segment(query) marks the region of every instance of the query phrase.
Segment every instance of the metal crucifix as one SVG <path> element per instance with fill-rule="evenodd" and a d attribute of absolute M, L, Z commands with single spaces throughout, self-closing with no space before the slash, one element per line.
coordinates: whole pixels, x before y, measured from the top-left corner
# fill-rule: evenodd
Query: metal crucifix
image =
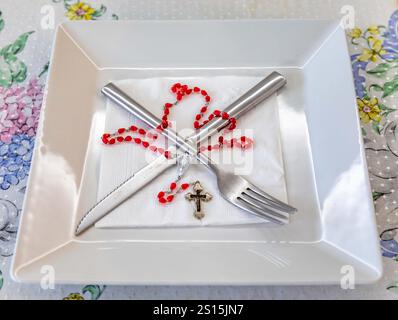
<path fill-rule="evenodd" d="M 207 202 L 211 200 L 212 199 L 212 195 L 206 192 L 207 193 L 202 193 L 203 191 L 204 190 L 199 181 L 196 181 L 193 186 L 193 189 L 194 193 L 186 193 L 185 198 L 189 201 L 195 201 L 195 206 L 194 217 L 198 219 L 202 219 L 205 215 L 202 209 L 202 205 L 201 202 Z"/>

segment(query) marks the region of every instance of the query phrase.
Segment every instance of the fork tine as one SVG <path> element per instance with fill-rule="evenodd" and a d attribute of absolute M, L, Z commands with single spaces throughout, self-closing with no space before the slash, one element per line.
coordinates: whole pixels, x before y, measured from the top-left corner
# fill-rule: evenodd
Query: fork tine
<path fill-rule="evenodd" d="M 277 203 L 274 201 L 270 199 L 260 195 L 252 190 L 253 189 L 248 188 L 244 193 L 248 196 L 259 202 L 264 205 L 272 208 L 278 210 L 282 211 L 289 214 L 292 214 L 293 212 L 288 205 L 284 204 Z"/>
<path fill-rule="evenodd" d="M 267 193 L 263 191 L 254 185 L 250 184 L 250 186 L 246 189 L 248 190 L 255 194 L 256 194 L 261 197 L 265 198 L 264 201 L 268 201 L 280 207 L 285 211 L 292 213 L 297 212 L 297 209 L 273 197 Z"/>
<path fill-rule="evenodd" d="M 279 210 L 274 207 L 268 206 L 270 205 L 265 205 L 260 202 L 259 203 L 256 199 L 244 192 L 239 196 L 247 202 L 256 207 L 260 210 L 263 210 L 275 216 L 283 218 L 288 219 L 289 215 L 289 214 L 284 211 Z"/>
<path fill-rule="evenodd" d="M 259 209 L 263 210 L 267 210 L 274 213 L 276 215 L 286 218 L 288 218 L 289 214 L 289 213 L 284 210 L 279 208 L 274 205 L 270 205 L 269 203 L 266 203 L 253 196 L 253 195 L 246 192 L 242 192 L 241 197 L 252 204 L 252 205 L 256 205 Z"/>
<path fill-rule="evenodd" d="M 265 218 L 269 221 L 280 225 L 285 224 L 289 222 L 289 220 L 287 217 L 281 216 L 277 213 L 269 209 L 262 209 L 260 208 L 249 200 L 245 198 L 239 196 L 237 199 L 239 203 L 238 205 L 240 208 L 245 210 L 255 215 Z"/>

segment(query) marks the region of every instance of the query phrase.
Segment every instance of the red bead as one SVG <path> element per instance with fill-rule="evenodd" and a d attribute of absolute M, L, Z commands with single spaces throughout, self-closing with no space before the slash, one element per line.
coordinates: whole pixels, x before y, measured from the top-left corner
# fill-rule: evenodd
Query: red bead
<path fill-rule="evenodd" d="M 174 190 L 177 186 L 178 185 L 174 182 L 173 181 L 170 185 L 170 190 Z"/>
<path fill-rule="evenodd" d="M 199 114 L 197 114 L 195 118 L 197 120 L 199 120 L 203 117 Z"/>
<path fill-rule="evenodd" d="M 225 120 L 229 119 L 229 117 L 228 113 L 224 112 L 222 114 L 222 119 Z"/>
<path fill-rule="evenodd" d="M 104 144 L 108 144 L 108 139 L 103 137 L 102 140 L 102 141 Z"/>
<path fill-rule="evenodd" d="M 193 91 L 195 92 L 199 92 L 200 90 L 200 88 L 196 87 L 194 87 Z"/>
<path fill-rule="evenodd" d="M 166 103 L 165 106 L 166 108 L 170 108 L 174 105 L 170 103 Z"/>
<path fill-rule="evenodd" d="M 140 128 L 138 131 L 139 134 L 144 135 L 146 134 L 146 131 L 144 129 Z"/>
<path fill-rule="evenodd" d="M 221 143 L 221 145 L 224 141 L 224 137 L 222 136 L 221 135 L 218 139 L 219 143 Z"/>
<path fill-rule="evenodd" d="M 181 90 L 185 92 L 186 90 L 187 92 L 188 86 L 187 85 L 183 85 L 181 88 Z"/>
<path fill-rule="evenodd" d="M 168 119 L 167 115 L 164 115 L 162 118 L 163 121 L 167 121 Z"/>
<path fill-rule="evenodd" d="M 114 144 L 115 143 L 115 139 L 113 138 L 109 140 L 109 144 Z"/>
<path fill-rule="evenodd" d="M 203 96 L 207 96 L 207 92 L 205 90 L 201 90 L 201 93 Z"/>
<path fill-rule="evenodd" d="M 180 88 L 181 86 L 181 84 L 180 83 L 176 83 L 173 85 L 177 88 Z"/>
<path fill-rule="evenodd" d="M 174 94 L 177 90 L 177 89 L 174 85 L 171 89 L 171 90 Z"/>
<path fill-rule="evenodd" d="M 208 118 L 210 120 L 212 120 L 214 118 L 214 114 L 210 114 Z"/>
<path fill-rule="evenodd" d="M 124 140 L 124 138 L 120 136 L 116 138 L 118 142 L 123 142 Z"/>
<path fill-rule="evenodd" d="M 125 132 L 125 128 L 119 128 L 118 131 L 119 134 L 123 134 Z"/>
<path fill-rule="evenodd" d="M 174 198 L 174 195 L 169 195 L 168 197 L 167 195 L 167 200 L 168 202 L 172 202 Z"/>
<path fill-rule="evenodd" d="M 231 124 L 231 126 L 229 126 L 229 130 L 233 130 L 237 127 L 236 126 L 235 124 Z"/>
<path fill-rule="evenodd" d="M 240 140 L 243 142 L 247 141 L 246 140 L 246 138 L 247 137 L 244 136 L 240 137 Z"/>
<path fill-rule="evenodd" d="M 189 95 L 192 93 L 192 89 L 188 89 L 187 91 L 186 89 L 186 94 Z"/>
<path fill-rule="evenodd" d="M 203 113 L 207 112 L 207 107 L 205 106 L 201 108 L 200 112 Z"/>
<path fill-rule="evenodd" d="M 165 109 L 164 111 L 164 115 L 167 115 L 165 116 L 169 115 L 170 112 L 169 109 Z"/>
<path fill-rule="evenodd" d="M 165 196 L 165 192 L 161 191 L 160 191 L 157 196 L 159 198 L 161 198 Z"/>
<path fill-rule="evenodd" d="M 131 127 L 130 125 L 130 130 L 134 132 L 135 131 L 137 131 L 137 127 L 133 125 Z"/>
<path fill-rule="evenodd" d="M 140 144 L 141 143 L 141 139 L 139 138 L 134 138 L 134 142 L 137 144 Z"/>
<path fill-rule="evenodd" d="M 170 155 L 171 157 L 170 151 L 166 151 L 165 150 L 164 155 L 166 158 L 166 159 L 170 159 Z"/>
<path fill-rule="evenodd" d="M 186 190 L 189 186 L 189 184 L 187 183 L 185 183 L 181 185 L 181 189 L 184 190 Z"/>
<path fill-rule="evenodd" d="M 210 96 L 206 96 L 205 99 L 206 102 L 210 102 L 211 98 Z"/>
<path fill-rule="evenodd" d="M 149 143 L 147 141 L 143 141 L 142 144 L 144 148 L 148 148 L 149 147 Z"/>
<path fill-rule="evenodd" d="M 108 137 L 109 139 L 110 135 L 109 133 L 104 133 L 102 137 L 103 138 L 107 139 Z"/>
<path fill-rule="evenodd" d="M 163 198 L 159 198 L 159 202 L 163 204 L 164 204 L 168 201 L 166 199 L 162 197 Z"/>
<path fill-rule="evenodd" d="M 199 129 L 200 127 L 200 125 L 198 121 L 195 121 L 194 123 L 194 127 L 195 129 Z"/>
<path fill-rule="evenodd" d="M 176 101 L 181 101 L 182 99 L 182 95 L 180 94 L 178 94 L 176 99 L 178 100 Z"/>
<path fill-rule="evenodd" d="M 132 141 L 132 137 L 128 135 L 128 136 L 125 137 L 125 141 L 129 141 L 128 142 Z"/>
<path fill-rule="evenodd" d="M 168 126 L 168 122 L 164 120 L 163 122 L 162 120 L 162 126 L 163 128 L 167 128 Z"/>
<path fill-rule="evenodd" d="M 208 151 L 211 151 L 212 150 L 212 146 L 210 145 L 208 145 L 207 148 Z"/>
<path fill-rule="evenodd" d="M 219 117 L 221 116 L 221 111 L 220 110 L 216 110 L 213 112 L 214 116 Z"/>

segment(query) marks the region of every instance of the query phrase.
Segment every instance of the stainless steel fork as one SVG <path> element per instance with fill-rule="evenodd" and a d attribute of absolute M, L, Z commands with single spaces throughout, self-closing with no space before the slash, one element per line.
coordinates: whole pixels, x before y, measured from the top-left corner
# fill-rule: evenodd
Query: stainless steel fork
<path fill-rule="evenodd" d="M 167 128 L 159 132 L 175 143 L 182 151 L 196 158 L 211 171 L 216 175 L 218 187 L 221 194 L 225 199 L 240 208 L 254 215 L 261 217 L 278 224 L 285 224 L 289 222 L 289 214 L 296 212 L 297 209 L 271 196 L 241 176 L 230 173 L 222 169 L 216 165 L 205 155 L 198 152 L 195 145 L 186 141 L 172 129 Z M 112 97 L 114 101 L 146 123 L 151 127 L 155 129 L 161 124 L 161 120 L 151 113 L 112 83 L 102 89 L 108 91 L 107 95 Z"/>

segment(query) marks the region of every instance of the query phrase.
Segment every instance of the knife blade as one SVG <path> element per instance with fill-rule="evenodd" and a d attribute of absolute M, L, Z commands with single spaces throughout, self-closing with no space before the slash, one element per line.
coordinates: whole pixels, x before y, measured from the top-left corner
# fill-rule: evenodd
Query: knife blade
<path fill-rule="evenodd" d="M 86 230 L 137 192 L 167 169 L 171 167 L 176 163 L 175 159 L 166 159 L 163 155 L 159 157 L 135 173 L 111 191 L 86 212 L 79 222 L 75 230 L 75 236 L 79 235 Z M 286 78 L 277 72 L 273 72 L 261 81 L 230 105 L 224 110 L 232 117 L 238 118 L 247 112 L 286 85 Z M 221 118 L 215 118 L 204 126 L 196 133 L 186 139 L 194 146 L 208 137 L 221 130 L 229 123 Z M 111 83 L 106 86 L 102 89 L 102 93 L 112 99 L 112 95 L 111 90 L 106 89 L 115 85 Z"/>

